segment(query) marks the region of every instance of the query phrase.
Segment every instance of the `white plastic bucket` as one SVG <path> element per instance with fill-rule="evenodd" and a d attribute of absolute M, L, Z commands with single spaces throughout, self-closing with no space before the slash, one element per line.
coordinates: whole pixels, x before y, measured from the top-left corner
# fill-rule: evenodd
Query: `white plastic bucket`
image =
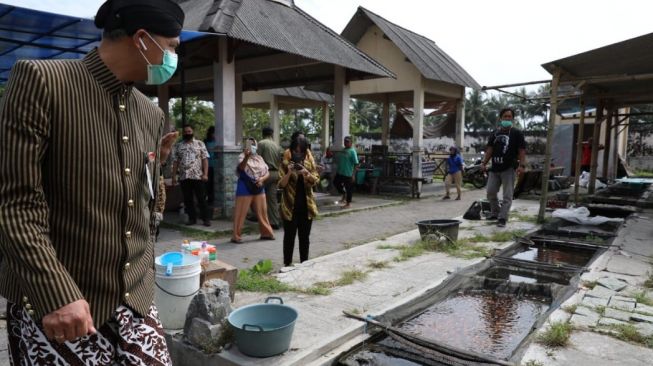
<path fill-rule="evenodd" d="M 179 265 L 176 264 L 172 266 L 172 271 L 168 276 L 166 273 L 167 265 L 162 263 L 162 258 L 166 254 L 156 257 L 155 262 L 156 273 L 155 278 L 155 303 L 158 309 L 159 317 L 162 324 L 165 329 L 176 330 L 183 328 L 186 318 L 186 314 L 192 298 L 196 295 L 200 287 L 200 276 L 201 270 L 200 257 L 184 254 L 182 263 Z"/>

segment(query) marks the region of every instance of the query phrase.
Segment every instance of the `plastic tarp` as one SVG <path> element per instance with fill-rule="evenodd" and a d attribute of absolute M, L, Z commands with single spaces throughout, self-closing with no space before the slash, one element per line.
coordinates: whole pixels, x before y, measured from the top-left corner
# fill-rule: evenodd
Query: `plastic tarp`
<path fill-rule="evenodd" d="M 622 222 L 625 220 L 621 218 L 610 218 L 602 216 L 598 216 L 590 217 L 590 210 L 586 207 L 580 207 L 572 209 L 558 209 L 553 212 L 552 215 L 554 217 L 563 219 L 567 221 L 582 225 L 586 225 L 597 226 L 609 222 Z"/>
<path fill-rule="evenodd" d="M 83 58 L 85 54 L 98 45 L 101 38 L 101 30 L 96 28 L 92 19 L 81 18 L 33 10 L 4 4 L 0 4 L 0 84 L 7 81 L 11 68 L 18 59 L 76 59 Z M 187 41 L 212 34 L 206 33 L 194 31 L 182 31 L 181 41 Z"/>

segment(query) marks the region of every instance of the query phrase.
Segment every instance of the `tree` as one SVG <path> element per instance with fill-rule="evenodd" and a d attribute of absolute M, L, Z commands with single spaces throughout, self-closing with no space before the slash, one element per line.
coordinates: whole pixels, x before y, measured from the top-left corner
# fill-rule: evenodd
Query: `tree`
<path fill-rule="evenodd" d="M 195 138 L 202 139 L 205 137 L 207 129 L 215 124 L 215 115 L 213 107 L 213 103 L 202 101 L 195 97 L 186 98 L 186 122 L 192 126 L 194 130 Z M 180 98 L 173 101 L 171 118 L 176 128 L 178 129 L 182 128 L 182 101 Z"/>
<path fill-rule="evenodd" d="M 465 100 L 465 128 L 469 131 L 475 132 L 489 130 L 492 126 L 489 120 L 489 107 L 487 103 L 487 99 L 485 97 L 485 93 L 478 90 L 474 90 L 468 94 Z"/>

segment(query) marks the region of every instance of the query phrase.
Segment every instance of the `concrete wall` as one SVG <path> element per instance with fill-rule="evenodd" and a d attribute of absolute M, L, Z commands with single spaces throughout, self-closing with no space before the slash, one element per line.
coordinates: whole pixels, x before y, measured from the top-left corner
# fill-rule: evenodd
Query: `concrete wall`
<path fill-rule="evenodd" d="M 631 169 L 638 170 L 644 170 L 653 171 L 653 156 L 639 156 L 635 157 L 628 157 L 628 164 Z"/>

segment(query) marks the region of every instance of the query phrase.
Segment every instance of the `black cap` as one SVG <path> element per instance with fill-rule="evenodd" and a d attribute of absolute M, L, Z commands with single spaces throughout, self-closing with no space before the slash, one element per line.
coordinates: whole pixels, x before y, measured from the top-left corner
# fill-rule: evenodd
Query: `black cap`
<path fill-rule="evenodd" d="M 262 135 L 265 136 L 272 136 L 274 131 L 273 130 L 271 127 L 267 126 L 262 129 Z"/>
<path fill-rule="evenodd" d="M 178 4 L 170 0 L 107 0 L 99 9 L 95 17 L 95 25 L 106 32 L 110 32 L 117 29 L 124 29 L 129 35 L 133 35 L 138 29 L 144 29 L 154 34 L 166 37 L 176 37 L 180 35 L 184 21 L 184 13 Z"/>

